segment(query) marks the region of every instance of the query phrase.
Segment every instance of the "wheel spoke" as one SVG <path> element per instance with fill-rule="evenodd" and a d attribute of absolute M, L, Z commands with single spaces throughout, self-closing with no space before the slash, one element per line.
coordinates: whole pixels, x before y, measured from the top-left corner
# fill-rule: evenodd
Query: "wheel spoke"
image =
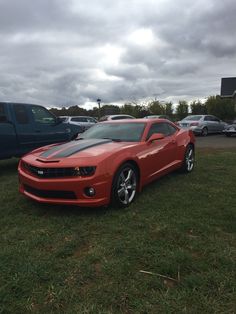
<path fill-rule="evenodd" d="M 127 189 L 123 190 L 125 191 L 125 204 L 128 204 L 129 202 L 129 194 Z"/>
<path fill-rule="evenodd" d="M 133 172 L 131 169 L 128 171 L 127 178 L 126 176 L 125 181 L 126 183 L 129 182 L 133 174 Z"/>
<path fill-rule="evenodd" d="M 122 181 L 122 183 L 124 183 L 126 179 L 125 180 L 124 172 L 122 172 L 120 176 L 120 177 Z"/>
<path fill-rule="evenodd" d="M 122 187 L 117 191 L 119 197 L 120 197 L 125 194 L 125 189 L 126 188 Z"/>
<path fill-rule="evenodd" d="M 136 183 L 131 184 L 127 185 L 126 189 L 127 187 L 127 190 L 132 190 L 132 191 L 136 189 Z"/>

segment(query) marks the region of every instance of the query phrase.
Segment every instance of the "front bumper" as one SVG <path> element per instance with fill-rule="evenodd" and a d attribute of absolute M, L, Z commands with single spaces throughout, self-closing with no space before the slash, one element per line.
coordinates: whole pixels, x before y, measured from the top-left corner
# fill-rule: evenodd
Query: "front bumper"
<path fill-rule="evenodd" d="M 222 131 L 224 134 L 233 134 L 231 135 L 236 134 L 236 129 L 232 128 L 230 129 L 226 129 Z"/>
<path fill-rule="evenodd" d="M 20 166 L 18 170 L 19 176 L 19 192 L 32 199 L 42 203 L 57 204 L 72 205 L 76 205 L 84 207 L 97 207 L 109 204 L 110 200 L 111 182 L 112 180 L 109 178 L 104 178 L 94 175 L 91 177 L 80 178 L 82 177 L 64 178 L 42 179 L 25 172 Z M 90 197 L 85 194 L 85 189 L 92 186 L 95 190 L 95 196 Z"/>

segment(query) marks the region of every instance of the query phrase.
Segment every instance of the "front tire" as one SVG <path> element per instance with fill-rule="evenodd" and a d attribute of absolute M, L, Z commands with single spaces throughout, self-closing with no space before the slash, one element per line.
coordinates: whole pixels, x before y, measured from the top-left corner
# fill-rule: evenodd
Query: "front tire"
<path fill-rule="evenodd" d="M 125 163 L 119 168 L 114 177 L 112 185 L 112 196 L 111 194 L 112 204 L 116 207 L 122 207 L 120 208 L 128 207 L 134 200 L 137 193 L 138 183 L 138 174 L 136 168 L 130 163 Z"/>
<path fill-rule="evenodd" d="M 186 149 L 184 158 L 182 168 L 181 167 L 182 172 L 188 173 L 192 172 L 193 168 L 194 168 L 195 158 L 195 154 L 193 145 L 189 144 Z"/>

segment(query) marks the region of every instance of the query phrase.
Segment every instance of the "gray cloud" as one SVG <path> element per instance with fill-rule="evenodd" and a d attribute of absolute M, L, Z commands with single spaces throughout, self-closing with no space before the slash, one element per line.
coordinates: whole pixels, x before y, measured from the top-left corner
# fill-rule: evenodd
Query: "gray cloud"
<path fill-rule="evenodd" d="M 73 0 L 42 0 L 38 1 L 26 0 L 0 0 L 0 66 L 1 70 L 0 81 L 0 94 L 1 100 L 41 103 L 50 106 L 61 106 L 71 104 L 84 104 L 95 101 L 99 97 L 104 102 L 121 102 L 148 97 L 154 97 L 171 100 L 202 98 L 211 94 L 219 93 L 220 78 L 224 76 L 235 76 L 236 48 L 235 30 L 236 26 L 236 4 L 234 0 L 200 0 L 193 2 L 182 0 L 175 2 L 168 0 L 119 0 L 115 2 L 104 0 L 77 1 Z"/>

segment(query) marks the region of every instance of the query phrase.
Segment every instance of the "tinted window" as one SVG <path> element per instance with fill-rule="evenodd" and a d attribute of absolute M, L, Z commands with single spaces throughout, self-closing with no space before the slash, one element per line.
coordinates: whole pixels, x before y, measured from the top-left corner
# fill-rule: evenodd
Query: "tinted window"
<path fill-rule="evenodd" d="M 215 120 L 216 118 L 212 116 L 206 116 L 204 119 L 204 121 L 217 121 Z"/>
<path fill-rule="evenodd" d="M 152 125 L 148 133 L 147 139 L 150 138 L 151 135 L 155 133 L 161 133 L 165 135 L 166 136 L 168 136 L 174 133 L 175 133 L 176 129 L 175 128 L 170 125 L 166 123 L 156 123 Z M 172 129 L 170 128 L 172 127 Z"/>
<path fill-rule="evenodd" d="M 174 134 L 177 130 L 173 125 L 169 124 L 168 125 L 169 131 L 169 135 L 170 135 Z"/>
<path fill-rule="evenodd" d="M 96 120 L 92 118 L 87 118 L 87 120 L 91 123 L 96 123 Z"/>
<path fill-rule="evenodd" d="M 83 117 L 74 117 L 76 118 L 71 118 L 71 121 L 80 122 L 87 122 L 87 118 Z"/>
<path fill-rule="evenodd" d="M 4 108 L 4 104 L 0 104 L 0 123 L 8 122 L 7 121 L 7 119 L 6 114 Z"/>
<path fill-rule="evenodd" d="M 100 123 L 102 124 L 97 124 L 93 126 L 89 129 L 83 133 L 82 138 L 93 138 L 98 139 L 105 138 L 124 141 L 131 142 L 137 142 L 141 139 L 144 129 L 146 125 L 145 123 L 103 123 L 105 124 Z"/>
<path fill-rule="evenodd" d="M 16 105 L 13 105 L 13 107 L 17 123 L 22 124 L 27 124 L 29 123 L 29 119 L 27 110 L 25 105 L 18 104 L 14 104 Z"/>
<path fill-rule="evenodd" d="M 122 116 L 116 116 L 111 118 L 113 119 L 111 120 L 117 120 L 124 119 L 124 117 Z"/>
<path fill-rule="evenodd" d="M 54 124 L 56 122 L 55 119 L 55 118 L 48 110 L 43 107 L 39 106 L 31 106 L 31 109 L 33 116 L 35 122 L 45 124 Z"/>

